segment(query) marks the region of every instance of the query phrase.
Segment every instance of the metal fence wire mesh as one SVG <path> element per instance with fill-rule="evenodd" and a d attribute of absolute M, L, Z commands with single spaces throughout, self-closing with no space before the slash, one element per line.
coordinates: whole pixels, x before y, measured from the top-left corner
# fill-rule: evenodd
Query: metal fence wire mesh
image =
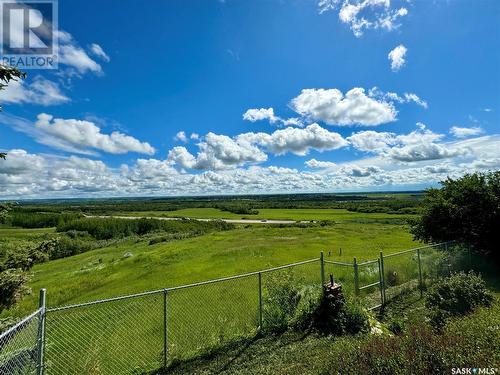
<path fill-rule="evenodd" d="M 161 367 L 163 363 L 163 293 L 156 293 L 147 295 L 93 304 L 58 310 L 49 310 L 46 316 L 45 365 L 46 373 L 55 374 L 113 374 L 130 373 L 133 369 L 150 370 Z"/>
<path fill-rule="evenodd" d="M 0 375 L 9 375 L 34 374 L 37 366 L 38 336 L 40 310 L 38 310 L 27 317 L 5 332 L 0 337 Z"/>
<path fill-rule="evenodd" d="M 262 329 L 265 331 L 279 330 L 285 327 L 295 317 L 298 308 L 300 309 L 301 296 L 313 289 L 321 290 L 321 269 L 319 261 L 316 259 L 289 267 L 284 267 L 275 270 L 262 272 L 260 276 L 261 278 L 262 314 Z"/>
<path fill-rule="evenodd" d="M 258 328 L 259 301 L 258 286 L 258 276 L 254 274 L 246 276 L 184 288 L 175 289 L 167 292 L 167 326 L 168 354 L 169 360 L 186 358 L 242 337 L 247 337 L 256 333 Z"/>
<path fill-rule="evenodd" d="M 324 261 L 325 277 L 326 281 L 328 281 L 331 274 L 336 282 L 341 283 L 344 293 L 354 293 L 355 287 L 354 272 L 353 263 L 348 263 L 326 260 Z"/>
<path fill-rule="evenodd" d="M 409 289 L 428 286 L 438 279 L 471 264 L 470 252 L 452 242 L 399 252 L 359 263 L 355 259 L 352 263 L 320 258 L 242 275 L 188 285 L 69 306 L 45 309 L 44 301 L 41 308 L 5 332 L 0 335 L 0 375 L 42 374 L 41 369 L 46 374 L 116 374 L 147 373 L 166 367 L 177 360 L 187 359 L 243 338 L 253 337 L 258 331 L 271 331 L 284 329 L 300 313 L 307 296 L 321 293 L 322 282 L 328 282 L 331 274 L 335 281 L 341 283 L 345 295 L 358 296 L 370 310 L 376 308 Z M 41 301 L 46 299 L 42 290 Z"/>
<path fill-rule="evenodd" d="M 370 310 L 381 306 L 383 302 L 382 292 L 381 288 L 382 280 L 381 275 L 380 260 L 373 260 L 358 264 L 358 295 L 364 300 L 366 305 Z"/>
<path fill-rule="evenodd" d="M 419 284 L 419 274 L 418 255 L 416 250 L 412 250 L 382 257 L 384 258 L 384 277 L 387 301 L 407 291 L 418 288 Z"/>

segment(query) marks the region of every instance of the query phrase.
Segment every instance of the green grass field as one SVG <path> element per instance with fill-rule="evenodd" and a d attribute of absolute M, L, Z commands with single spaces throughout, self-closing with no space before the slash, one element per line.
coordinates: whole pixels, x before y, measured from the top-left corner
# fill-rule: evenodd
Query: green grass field
<path fill-rule="evenodd" d="M 373 220 L 394 219 L 404 219 L 412 217 L 412 215 L 400 215 L 381 213 L 371 213 L 369 214 L 357 212 L 352 212 L 345 209 L 259 209 L 257 215 L 241 215 L 213 208 L 189 208 L 173 211 L 142 211 L 122 213 L 117 213 L 118 216 L 137 216 L 160 217 L 178 217 L 201 218 L 226 219 L 255 219 L 294 220 L 298 221 L 305 220 L 328 220 L 343 221 L 365 219 Z"/>
<path fill-rule="evenodd" d="M 308 228 L 260 226 L 242 227 L 231 231 L 215 233 L 179 241 L 149 245 L 147 240 L 130 239 L 119 244 L 74 256 L 37 265 L 32 269 L 33 278 L 29 285 L 35 293 L 24 298 L 14 311 L 6 312 L 24 316 L 36 307 L 37 291 L 41 288 L 48 288 L 48 305 L 54 306 L 185 284 L 254 271 L 261 269 L 319 257 L 319 253 L 323 250 L 328 259 L 352 262 L 354 255 L 360 260 L 376 258 L 380 250 L 387 253 L 416 246 L 406 228 L 402 225 L 342 223 L 333 226 Z M 342 247 L 342 257 L 338 254 Z"/>
<path fill-rule="evenodd" d="M 36 265 L 32 268 L 31 295 L 25 296 L 16 308 L 3 312 L 2 316 L 25 316 L 37 307 L 37 293 L 40 288 L 47 288 L 47 306 L 53 307 L 186 284 L 249 272 L 319 257 L 320 251 L 324 251 L 327 260 L 352 262 L 354 256 L 360 261 L 376 258 L 380 252 L 389 253 L 418 246 L 404 225 L 387 223 L 386 217 L 395 215 L 350 213 L 343 210 L 261 210 L 264 217 L 303 220 L 316 220 L 336 215 L 337 224 L 329 226 L 311 226 L 307 227 L 260 225 L 239 225 L 236 229 L 180 240 L 149 245 L 149 238 L 134 237 L 119 241 L 114 245 L 89 251 L 85 253 Z M 143 370 L 158 368 L 162 365 L 163 293 L 153 295 L 62 311 L 49 312 L 47 316 L 47 363 L 51 373 L 60 374 L 127 372 L 131 367 Z M 168 296 L 167 321 L 169 361 L 175 358 L 187 358 L 219 344 L 239 337 L 254 335 L 258 324 L 258 278 L 255 276 L 171 292 Z M 294 276 L 306 283 L 319 285 L 320 277 L 319 261 L 292 269 Z M 22 238 L 23 229 L 5 229 L 0 230 L 0 235 Z M 264 295 L 272 278 L 269 273 L 262 276 Z M 26 230 L 26 235 L 42 235 L 50 230 Z"/>

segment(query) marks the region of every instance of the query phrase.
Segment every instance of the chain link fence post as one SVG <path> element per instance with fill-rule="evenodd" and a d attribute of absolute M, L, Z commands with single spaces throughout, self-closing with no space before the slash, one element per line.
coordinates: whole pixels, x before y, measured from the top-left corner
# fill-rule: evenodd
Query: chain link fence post
<path fill-rule="evenodd" d="M 422 299 L 423 295 L 423 288 L 424 288 L 422 271 L 421 258 L 420 250 L 418 247 L 417 252 L 418 265 L 419 275 L 419 282 L 420 296 Z"/>
<path fill-rule="evenodd" d="M 167 338 L 168 340 L 167 331 L 167 290 L 166 288 L 163 292 L 163 366 L 166 371 L 167 366 L 168 354 L 167 355 L 168 349 L 168 343 Z"/>
<path fill-rule="evenodd" d="M 321 281 L 322 288 L 325 283 L 325 279 L 324 264 L 325 266 L 324 259 L 324 253 L 322 250 L 320 253 L 320 263 Z"/>
<path fill-rule="evenodd" d="M 380 252 L 380 261 L 381 279 L 382 283 L 383 299 L 383 304 L 385 305 L 387 301 L 386 296 L 385 278 L 384 261 L 383 252 Z"/>
<path fill-rule="evenodd" d="M 356 296 L 359 296 L 360 293 L 359 288 L 359 273 L 358 268 L 357 259 L 355 256 L 353 260 L 354 275 L 355 293 Z"/>
<path fill-rule="evenodd" d="M 46 294 L 46 289 L 44 288 L 39 291 L 39 304 L 40 312 L 38 325 L 37 344 L 37 356 L 36 375 L 43 375 L 44 371 L 44 350 L 45 332 Z"/>
<path fill-rule="evenodd" d="M 258 289 L 259 293 L 258 297 L 259 309 L 259 331 L 262 331 L 263 327 L 263 308 L 262 289 L 262 275 L 260 271 L 258 274 Z"/>
<path fill-rule="evenodd" d="M 379 281 L 379 287 L 381 303 L 381 306 L 384 306 L 384 301 L 383 282 L 382 270 L 380 258 L 377 262 L 378 263 Z"/>

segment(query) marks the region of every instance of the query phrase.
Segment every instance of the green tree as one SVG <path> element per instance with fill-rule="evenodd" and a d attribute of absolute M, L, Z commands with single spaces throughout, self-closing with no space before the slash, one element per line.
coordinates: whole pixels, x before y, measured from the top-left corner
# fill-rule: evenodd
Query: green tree
<path fill-rule="evenodd" d="M 5 89 L 8 85 L 11 80 L 17 81 L 19 79 L 26 77 L 26 73 L 22 72 L 17 68 L 4 65 L 0 65 L 0 90 Z M 0 158 L 5 160 L 7 154 L 3 152 L 0 152 Z M 0 105 L 0 112 L 2 109 Z"/>
<path fill-rule="evenodd" d="M 423 202 L 423 215 L 411 224 L 411 231 L 416 239 L 428 242 L 438 242 L 455 240 L 470 246 L 477 252 L 493 258 L 498 261 L 500 260 L 500 171 L 493 172 L 468 174 L 458 179 L 449 178 L 441 183 L 442 187 L 438 189 L 430 189 L 426 191 Z"/>

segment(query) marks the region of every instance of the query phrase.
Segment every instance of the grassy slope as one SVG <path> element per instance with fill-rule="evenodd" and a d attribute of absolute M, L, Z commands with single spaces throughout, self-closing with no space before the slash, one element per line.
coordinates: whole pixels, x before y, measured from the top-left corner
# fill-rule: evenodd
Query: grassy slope
<path fill-rule="evenodd" d="M 27 239 L 41 236 L 47 233 L 54 233 L 56 229 L 52 228 L 42 228 L 28 229 L 16 228 L 1 226 L 0 229 L 0 240 L 21 239 Z"/>
<path fill-rule="evenodd" d="M 195 359 L 191 361 L 182 362 L 168 370 L 168 374 L 175 375 L 179 374 L 206 375 L 212 374 L 251 375 L 263 374 L 288 375 L 315 375 L 337 373 L 331 370 L 346 360 L 348 356 L 352 357 L 359 355 L 358 346 L 369 337 L 365 336 L 326 337 L 303 333 L 288 332 L 277 336 L 267 336 L 249 341 L 242 345 L 229 346 L 215 353 L 208 357 Z M 447 330 L 453 332 L 469 341 L 474 348 L 469 350 L 470 355 L 487 350 L 497 358 L 489 356 L 486 363 L 461 363 L 465 360 L 459 356 L 448 360 L 458 367 L 464 366 L 495 367 L 499 366 L 500 353 L 498 349 L 490 346 L 481 339 L 481 332 L 488 330 L 490 335 L 497 335 L 496 342 L 500 341 L 498 337 L 500 320 L 500 293 L 496 291 L 494 305 L 490 308 L 482 308 L 467 316 L 453 320 Z M 394 313 L 411 313 L 415 305 L 423 309 L 423 299 L 410 301 L 410 305 L 404 306 L 398 305 Z M 448 342 L 444 346 L 452 351 L 453 346 L 458 353 L 456 342 Z M 423 315 L 419 315 L 418 319 L 423 319 Z M 401 373 L 407 373 L 404 369 Z"/>
<path fill-rule="evenodd" d="M 270 226 L 254 226 L 167 243 L 162 243 L 150 246 L 147 240 L 127 240 L 118 245 L 91 251 L 83 254 L 38 265 L 33 268 L 33 279 L 29 285 L 35 293 L 24 298 L 15 311 L 5 312 L 2 315 L 24 315 L 36 308 L 36 291 L 43 287 L 47 288 L 49 306 L 53 306 L 178 285 L 257 270 L 264 268 L 318 257 L 321 250 L 332 251 L 332 259 L 350 261 L 355 255 L 359 260 L 376 258 L 379 251 L 390 252 L 412 247 L 416 245 L 404 226 L 384 224 L 362 224 L 346 222 L 329 227 L 299 228 L 278 228 Z M 342 257 L 338 256 L 337 250 L 342 246 Z M 123 257 L 128 252 L 134 255 L 130 257 Z"/>
<path fill-rule="evenodd" d="M 174 211 L 149 211 L 139 212 L 117 213 L 117 215 L 128 216 L 152 216 L 175 217 L 210 218 L 241 219 L 272 219 L 305 220 L 333 220 L 338 221 L 364 219 L 402 219 L 410 217 L 412 215 L 400 215 L 381 213 L 374 213 L 368 214 L 356 212 L 352 212 L 344 209 L 259 209 L 258 215 L 245 215 L 237 214 L 212 208 L 191 208 Z"/>

